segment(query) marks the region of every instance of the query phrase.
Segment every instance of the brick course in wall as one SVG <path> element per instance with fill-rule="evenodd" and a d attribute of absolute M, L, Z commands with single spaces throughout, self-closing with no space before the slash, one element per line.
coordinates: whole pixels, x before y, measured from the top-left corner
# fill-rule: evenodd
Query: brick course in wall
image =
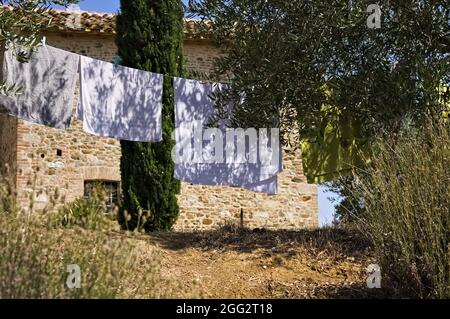
<path fill-rule="evenodd" d="M 74 118 L 70 130 L 58 130 L 15 119 L 5 115 L 0 115 L 0 165 L 8 164 L 14 168 L 15 179 L 20 204 L 24 207 L 29 206 L 30 195 L 34 196 L 35 205 L 41 209 L 50 203 L 52 195 L 57 191 L 61 202 L 69 202 L 84 195 L 84 182 L 92 180 L 113 181 L 120 181 L 120 144 L 117 140 L 89 135 L 83 131 L 81 123 Z M 179 197 L 180 217 L 174 229 L 181 231 L 204 230 L 213 228 L 228 221 L 232 221 L 251 228 L 286 229 L 312 228 L 318 226 L 317 186 L 307 184 L 303 172 L 300 152 L 287 149 L 284 152 L 284 169 L 279 178 L 279 195 L 270 196 L 235 188 L 223 187 L 197 186 L 183 183 Z M 113 61 L 116 51 L 114 35 L 67 32 L 47 32 L 47 44 L 66 50 L 106 61 Z M 214 59 L 220 51 L 208 40 L 185 40 L 184 53 L 187 61 L 188 69 L 206 72 L 211 70 Z"/>

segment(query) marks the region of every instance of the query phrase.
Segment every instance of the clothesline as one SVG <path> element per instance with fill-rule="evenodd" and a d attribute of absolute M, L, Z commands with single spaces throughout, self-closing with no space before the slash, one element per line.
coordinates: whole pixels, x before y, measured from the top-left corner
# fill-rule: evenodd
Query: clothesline
<path fill-rule="evenodd" d="M 113 64 L 116 66 L 120 66 L 125 67 L 120 64 L 121 63 L 121 59 L 120 56 L 116 55 L 114 58 L 114 60 Z M 216 84 L 220 82 L 207 80 L 194 79 L 192 80 L 196 80 L 204 84 Z M 41 47 L 43 47 L 47 46 L 47 40 L 45 36 L 43 36 L 41 40 Z M 161 74 L 166 78 L 174 79 L 178 76 L 173 76 L 166 74 Z M 225 82 L 221 81 L 220 84 L 227 85 L 231 84 L 231 82 Z M 80 57 L 84 55 L 73 53 L 79 55 Z M 8 45 L 7 43 L 5 47 L 9 46 Z M 145 71 L 148 72 L 150 71 Z"/>
<path fill-rule="evenodd" d="M 79 74 L 79 100 L 76 115 L 83 124 L 83 130 L 88 133 L 99 136 L 139 142 L 159 142 L 163 140 L 162 127 L 162 100 L 165 75 L 122 66 L 118 67 L 112 63 L 94 59 L 45 45 L 32 53 L 28 63 L 22 63 L 18 61 L 11 47 L 4 54 L 3 74 L 7 82 L 15 83 L 22 87 L 22 94 L 12 97 L 0 96 L 0 103 L 5 107 L 9 114 L 31 122 L 59 129 L 68 129 L 71 123 L 76 78 Z M 226 185 L 275 195 L 278 189 L 277 176 L 282 170 L 279 146 L 279 141 L 272 141 L 271 154 L 276 158 L 269 165 L 260 159 L 255 163 L 237 163 L 217 160 L 201 162 L 194 162 L 177 153 L 176 166 L 174 178 L 194 184 L 209 185 Z M 194 130 L 204 130 L 207 120 L 214 112 L 214 104 L 210 95 L 225 85 L 220 83 L 206 82 L 170 76 L 174 80 L 175 136 L 177 147 L 194 144 L 198 136 L 194 136 Z M 225 154 L 226 140 L 221 144 L 224 150 L 216 149 L 215 140 L 203 141 L 202 148 L 194 157 L 203 157 L 203 150 L 213 149 Z M 256 143 L 261 146 L 260 141 Z"/>
<path fill-rule="evenodd" d="M 215 81 L 203 80 L 194 79 L 192 80 L 196 80 L 204 84 L 208 84 L 206 83 L 212 84 L 216 84 L 220 82 Z M 120 66 L 121 60 L 120 56 L 116 55 L 114 58 L 114 65 L 119 66 Z M 167 78 L 174 80 L 173 79 L 177 78 L 176 76 L 166 75 L 168 74 L 163 74 L 164 77 Z M 232 83 L 228 82 L 221 82 L 219 83 L 223 85 L 228 85 Z"/>

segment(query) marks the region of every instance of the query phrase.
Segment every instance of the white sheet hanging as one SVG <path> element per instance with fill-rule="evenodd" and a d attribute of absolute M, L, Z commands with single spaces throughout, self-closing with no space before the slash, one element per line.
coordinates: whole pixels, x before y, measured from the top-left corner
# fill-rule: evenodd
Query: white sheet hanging
<path fill-rule="evenodd" d="M 121 140 L 144 142 L 158 142 L 162 140 L 162 113 L 163 75 L 120 66 L 110 63 L 82 56 L 80 66 L 80 99 L 78 115 L 82 117 L 84 131 L 99 136 L 115 138 Z"/>
<path fill-rule="evenodd" d="M 281 152 L 279 145 L 279 136 L 273 136 L 276 145 L 269 143 L 277 147 L 263 148 L 268 145 L 268 140 L 259 135 L 256 143 L 247 143 L 245 147 L 246 151 L 246 157 L 237 162 L 236 140 L 227 139 L 227 131 L 225 126 L 220 126 L 221 136 L 214 136 L 214 131 L 204 131 L 215 111 L 214 103 L 209 96 L 216 90 L 224 88 L 220 84 L 206 83 L 180 78 L 174 78 L 175 100 L 175 139 L 176 143 L 175 155 L 176 161 L 175 178 L 192 184 L 209 185 L 228 185 L 234 187 L 240 187 L 254 191 L 274 194 L 278 192 L 277 174 L 282 171 Z M 219 148 L 211 141 L 217 139 L 222 140 Z M 250 153 L 255 151 L 258 155 L 256 162 Z M 209 135 L 210 132 L 210 141 L 205 141 L 204 137 Z M 229 146 L 234 147 L 235 152 L 231 154 Z"/>
<path fill-rule="evenodd" d="M 75 88 L 76 76 L 78 71 L 79 59 L 78 55 L 46 45 L 37 48 L 33 51 L 25 50 L 26 54 L 30 55 L 29 61 L 25 63 L 18 62 L 16 55 L 20 49 L 9 46 L 4 55 L 3 68 L 3 79 L 8 83 L 13 83 L 21 87 L 20 94 L 13 96 L 8 96 L 0 95 L 0 103 L 6 110 L 9 114 L 31 122 L 60 129 L 65 129 L 70 126 Z"/>

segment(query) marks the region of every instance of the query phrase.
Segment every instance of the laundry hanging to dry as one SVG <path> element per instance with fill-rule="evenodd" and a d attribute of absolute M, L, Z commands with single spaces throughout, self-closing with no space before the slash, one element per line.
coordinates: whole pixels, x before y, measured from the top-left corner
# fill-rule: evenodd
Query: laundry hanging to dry
<path fill-rule="evenodd" d="M 24 51 L 24 49 L 9 44 L 5 51 L 3 63 L 3 80 L 9 83 L 13 83 L 21 87 L 20 94 L 12 96 L 0 95 L 0 103 L 10 115 L 38 124 L 60 129 L 65 129 L 70 126 L 76 79 L 79 62 L 79 56 L 75 54 L 49 46 L 42 46 L 33 51 L 28 50 L 24 53 L 30 57 L 28 62 L 24 63 L 17 60 L 16 56 L 19 50 Z"/>
<path fill-rule="evenodd" d="M 80 99 L 78 115 L 83 123 L 83 128 L 86 132 L 100 136 L 115 138 L 121 140 L 144 142 L 157 142 L 162 141 L 162 113 L 163 75 L 130 68 L 82 56 L 80 66 Z"/>
<path fill-rule="evenodd" d="M 77 117 L 82 121 L 85 132 L 99 136 L 139 142 L 162 142 L 162 102 L 164 75 L 121 66 L 79 55 L 45 45 L 30 52 L 30 61 L 26 63 L 18 62 L 13 48 L 5 52 L 3 73 L 7 82 L 16 83 L 22 87 L 22 94 L 12 97 L 0 95 L 0 104 L 4 106 L 10 114 L 31 122 L 56 128 L 65 129 L 70 126 L 76 79 L 78 71 L 80 82 L 80 99 L 77 109 Z M 225 118 L 214 131 L 207 127 L 210 118 L 214 115 L 215 105 L 211 97 L 213 92 L 227 88 L 221 83 L 208 83 L 182 78 L 174 78 L 175 108 L 175 137 L 177 150 L 188 144 L 199 145 L 195 132 L 201 130 L 200 150 L 194 149 L 195 156 L 202 156 L 206 154 L 206 158 L 199 162 L 186 161 L 176 156 L 175 178 L 194 184 L 238 187 L 257 192 L 272 194 L 278 194 L 278 175 L 282 170 L 282 153 L 278 133 L 260 131 L 255 134 L 255 140 L 246 142 L 246 132 L 244 136 L 244 147 L 247 153 L 238 161 L 234 160 L 238 152 L 240 142 L 235 140 L 236 132 L 232 135 L 231 143 L 228 135 L 229 129 Z M 220 147 L 212 151 L 213 143 L 216 139 L 221 140 Z M 222 153 L 222 158 L 217 159 L 217 153 Z M 230 162 L 230 146 L 233 151 Z M 255 158 L 250 154 L 257 154 Z"/>
<path fill-rule="evenodd" d="M 257 192 L 272 194 L 277 194 L 278 190 L 277 175 L 282 171 L 281 150 L 279 146 L 279 136 L 272 136 L 272 143 L 268 144 L 269 139 L 259 135 L 255 143 L 247 143 L 246 148 L 246 161 L 235 161 L 237 148 L 235 139 L 227 141 L 226 123 L 221 123 L 218 128 L 223 133 L 213 137 L 208 135 L 214 131 L 208 129 L 209 120 L 214 114 L 215 107 L 214 101 L 210 98 L 213 92 L 225 88 L 221 83 L 208 83 L 180 78 L 174 78 L 175 102 L 175 124 L 176 158 L 175 178 L 192 184 L 209 185 L 226 185 L 234 187 L 240 187 Z M 222 139 L 219 143 L 223 149 L 214 149 L 213 140 L 217 138 Z M 255 150 L 258 156 L 256 162 L 251 162 L 249 154 Z M 233 150 L 232 159 L 227 161 L 226 157 L 231 158 L 226 143 L 230 143 Z M 195 131 L 202 131 L 201 135 Z M 207 134 L 207 140 L 203 139 Z M 267 146 L 263 151 L 263 146 Z"/>

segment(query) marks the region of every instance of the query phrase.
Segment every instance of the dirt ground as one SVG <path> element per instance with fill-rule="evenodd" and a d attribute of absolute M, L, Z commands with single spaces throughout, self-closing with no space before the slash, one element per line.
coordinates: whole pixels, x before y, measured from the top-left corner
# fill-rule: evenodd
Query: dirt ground
<path fill-rule="evenodd" d="M 161 274 L 165 279 L 177 281 L 185 291 L 197 290 L 200 298 L 355 298 L 376 297 L 377 292 L 366 288 L 366 266 L 373 262 L 370 253 L 370 248 L 364 239 L 347 230 L 335 229 L 288 231 L 245 230 L 232 227 L 225 227 L 215 231 L 196 233 L 161 233 L 139 236 L 138 240 L 146 246 L 156 248 L 161 256 Z"/>

